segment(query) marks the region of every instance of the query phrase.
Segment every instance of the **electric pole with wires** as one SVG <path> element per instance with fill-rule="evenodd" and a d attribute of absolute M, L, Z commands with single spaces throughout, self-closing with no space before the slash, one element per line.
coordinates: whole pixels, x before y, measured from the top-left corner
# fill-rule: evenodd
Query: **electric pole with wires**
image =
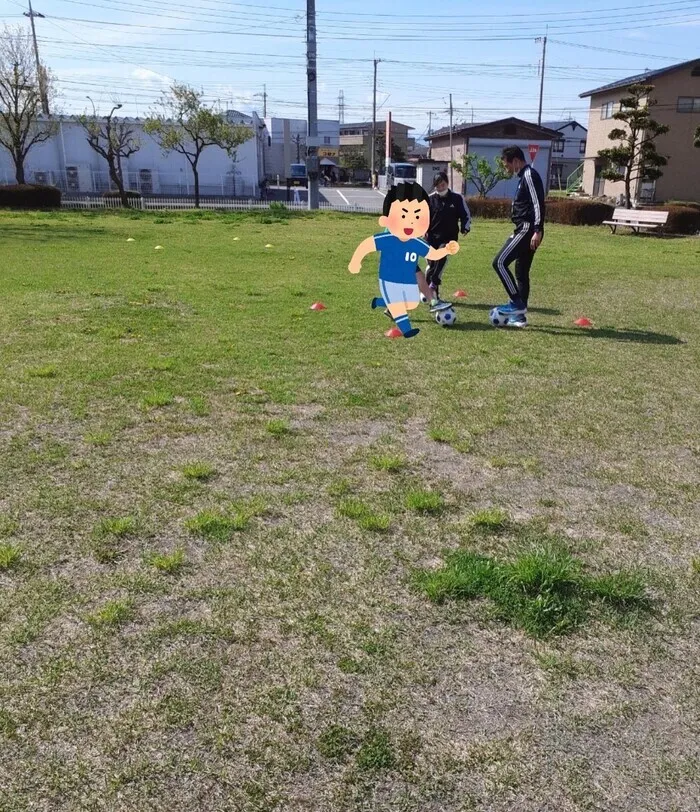
<path fill-rule="evenodd" d="M 370 161 L 371 183 L 374 188 L 374 183 L 376 168 L 376 106 L 377 84 L 377 65 L 382 60 L 374 58 L 373 100 L 373 113 L 371 137 L 371 154 Z"/>
<path fill-rule="evenodd" d="M 540 68 L 540 86 L 539 103 L 538 122 L 538 126 L 541 126 L 542 119 L 543 97 L 544 82 L 547 36 L 536 38 L 535 43 L 543 42 L 542 56 Z"/>
<path fill-rule="evenodd" d="M 43 113 L 48 116 L 49 112 L 48 98 L 44 74 L 44 70 L 40 62 L 34 21 L 34 17 L 44 19 L 44 15 L 38 12 L 34 12 L 32 7 L 31 0 L 28 0 L 29 11 L 23 14 L 30 19 L 37 73 L 37 79 L 39 90 Z"/>
<path fill-rule="evenodd" d="M 317 72 L 316 12 L 315 7 L 315 0 L 307 0 L 307 95 L 308 117 L 307 160 L 308 194 L 308 209 L 319 209 L 318 134 Z"/>

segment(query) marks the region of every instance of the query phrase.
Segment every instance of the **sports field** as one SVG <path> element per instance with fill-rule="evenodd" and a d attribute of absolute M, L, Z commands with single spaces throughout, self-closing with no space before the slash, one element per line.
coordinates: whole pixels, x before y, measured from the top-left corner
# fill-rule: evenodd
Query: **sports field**
<path fill-rule="evenodd" d="M 464 287 L 454 328 L 441 329 L 423 308 L 413 320 L 422 332 L 412 340 L 384 338 L 390 321 L 368 303 L 378 293 L 375 257 L 354 277 L 346 269 L 356 244 L 379 229 L 374 217 L 333 214 L 0 214 L 0 750 L 0 810 L 133 812 L 465 812 L 472 809 L 505 812 L 697 812 L 700 795 L 700 321 L 700 239 L 614 236 L 602 228 L 549 227 L 533 269 L 529 328 L 497 331 L 486 315 L 505 295 L 489 263 L 510 229 L 506 222 L 478 221 L 445 271 L 445 294 Z M 583 315 L 594 323 L 588 330 L 573 325 Z"/>

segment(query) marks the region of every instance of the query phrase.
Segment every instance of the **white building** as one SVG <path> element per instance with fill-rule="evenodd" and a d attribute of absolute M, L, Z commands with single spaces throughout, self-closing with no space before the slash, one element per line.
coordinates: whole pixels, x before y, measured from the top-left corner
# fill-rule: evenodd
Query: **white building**
<path fill-rule="evenodd" d="M 59 129 L 50 140 L 32 148 L 27 157 L 25 168 L 27 181 L 55 185 L 68 194 L 99 194 L 111 188 L 106 160 L 89 146 L 84 129 L 75 116 L 54 117 Z M 226 115 L 230 122 L 249 126 L 255 135 L 239 146 L 233 159 L 223 150 L 214 146 L 205 148 L 199 161 L 200 193 L 204 196 L 257 197 L 263 172 L 263 154 L 265 139 L 264 123 L 255 113 L 249 116 L 230 110 Z M 135 138 L 140 142 L 140 150 L 122 162 L 125 187 L 148 194 L 181 196 L 195 193 L 192 170 L 186 157 L 174 151 L 165 156 L 157 142 L 143 131 L 144 119 L 118 119 L 133 125 Z M 8 151 L 0 147 L 0 183 L 15 183 L 14 165 Z"/>
<path fill-rule="evenodd" d="M 543 122 L 542 126 L 556 131 L 560 134 L 558 138 L 552 142 L 552 156 L 550 172 L 550 184 L 553 189 L 566 189 L 567 180 L 583 163 L 585 158 L 588 130 L 573 119 L 565 121 Z"/>
<path fill-rule="evenodd" d="M 289 176 L 291 163 L 305 163 L 308 128 L 306 119 L 266 118 L 265 122 L 267 135 L 264 157 L 264 176 L 276 181 L 278 175 L 281 183 Z M 318 135 L 321 144 L 317 151 L 322 161 L 338 164 L 340 137 L 340 126 L 338 120 L 318 120 Z"/>

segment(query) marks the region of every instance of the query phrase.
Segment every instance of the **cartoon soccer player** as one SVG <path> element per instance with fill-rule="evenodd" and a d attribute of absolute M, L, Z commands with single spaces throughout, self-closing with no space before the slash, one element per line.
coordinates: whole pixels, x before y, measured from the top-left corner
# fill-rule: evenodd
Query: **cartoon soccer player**
<path fill-rule="evenodd" d="M 422 239 L 428 230 L 430 223 L 429 195 L 418 183 L 405 182 L 391 188 L 384 199 L 383 216 L 379 218 L 379 225 L 388 229 L 388 232 L 377 234 L 364 240 L 356 249 L 348 266 L 351 273 L 359 273 L 363 259 L 374 251 L 380 251 L 379 284 L 381 296 L 372 299 L 371 308 L 387 307 L 391 316 L 406 339 L 418 335 L 419 329 L 411 327 L 408 312 L 417 308 L 421 304 L 416 272 L 417 259 L 422 256 L 434 262 L 459 252 L 459 244 L 453 240 L 443 248 L 435 249 Z"/>

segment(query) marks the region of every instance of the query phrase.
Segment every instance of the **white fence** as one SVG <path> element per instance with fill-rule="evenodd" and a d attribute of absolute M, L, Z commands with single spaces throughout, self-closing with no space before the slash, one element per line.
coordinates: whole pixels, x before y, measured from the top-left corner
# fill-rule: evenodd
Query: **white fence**
<path fill-rule="evenodd" d="M 108 191 L 117 191 L 107 171 L 93 169 L 89 166 L 81 165 L 61 170 L 34 170 L 27 173 L 27 182 L 54 186 L 60 189 L 64 194 L 79 195 L 101 194 Z M 194 194 L 194 180 L 191 172 L 165 172 L 152 168 L 124 172 L 124 181 L 125 189 L 148 195 L 159 195 L 181 197 Z M 230 171 L 223 174 L 200 173 L 200 195 L 210 197 L 217 196 L 233 198 L 257 197 L 259 193 L 258 184 L 242 179 L 240 171 Z M 6 171 L 2 177 L 4 183 L 11 184 L 15 182 L 14 176 L 9 176 Z"/>
<path fill-rule="evenodd" d="M 132 209 L 152 211 L 191 210 L 195 208 L 194 198 L 164 197 L 143 198 L 130 201 Z M 252 199 L 246 200 L 235 200 L 220 198 L 208 198 L 202 197 L 200 201 L 200 210 L 271 210 L 271 203 Z M 120 199 L 99 197 L 63 197 L 61 204 L 64 209 L 123 209 Z M 319 206 L 320 210 L 331 210 L 355 213 L 377 213 L 376 207 L 367 207 L 355 205 L 344 205 L 321 202 Z M 291 211 L 308 211 L 307 202 L 280 202 L 278 204 Z"/>

